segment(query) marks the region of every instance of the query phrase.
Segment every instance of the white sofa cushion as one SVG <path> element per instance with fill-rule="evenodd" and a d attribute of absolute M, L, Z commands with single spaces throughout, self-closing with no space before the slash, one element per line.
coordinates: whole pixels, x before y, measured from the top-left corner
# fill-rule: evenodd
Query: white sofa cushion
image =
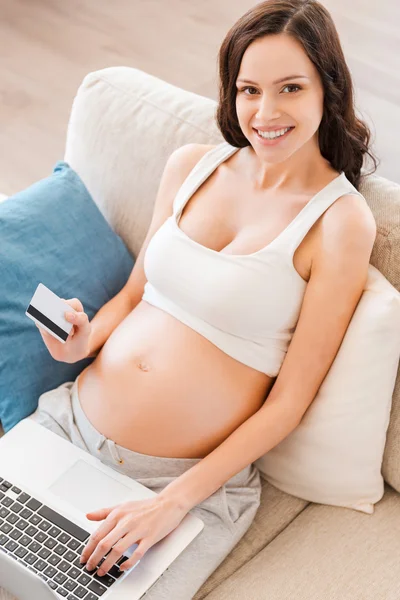
<path fill-rule="evenodd" d="M 370 264 L 367 283 L 334 361 L 329 370 L 312 403 L 297 428 L 279 444 L 255 462 L 268 481 L 278 488 L 297 497 L 319 503 L 346 507 L 372 514 L 374 509 L 373 505 L 383 497 L 384 483 L 381 470 L 393 393 L 400 356 L 400 294 L 375 267 Z"/>

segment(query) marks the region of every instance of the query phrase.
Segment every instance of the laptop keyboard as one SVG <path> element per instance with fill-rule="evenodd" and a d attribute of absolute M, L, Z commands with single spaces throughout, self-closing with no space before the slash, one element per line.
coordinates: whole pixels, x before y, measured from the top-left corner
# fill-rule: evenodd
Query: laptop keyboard
<path fill-rule="evenodd" d="M 89 533 L 8 481 L 0 478 L 0 551 L 4 551 L 41 577 L 60 597 L 69 600 L 98 600 L 116 581 L 124 573 L 117 568 L 128 558 L 123 555 L 102 578 L 96 574 L 97 568 L 104 561 L 104 557 L 94 571 L 89 571 L 78 561 L 90 535 Z"/>

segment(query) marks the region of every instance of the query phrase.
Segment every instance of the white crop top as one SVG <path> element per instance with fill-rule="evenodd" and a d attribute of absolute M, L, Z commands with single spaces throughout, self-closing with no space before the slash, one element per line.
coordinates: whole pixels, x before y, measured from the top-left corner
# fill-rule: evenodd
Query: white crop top
<path fill-rule="evenodd" d="M 298 320 L 307 283 L 298 273 L 293 264 L 294 252 L 317 219 L 341 196 L 349 193 L 361 195 L 351 183 L 343 172 L 316 194 L 278 236 L 263 249 L 248 255 L 226 254 L 207 248 L 189 238 L 178 225 L 179 219 L 185 205 L 191 196 L 219 165 L 239 149 L 224 141 L 206 153 L 187 176 L 174 199 L 173 213 L 156 232 L 151 239 L 144 257 L 144 269 L 147 280 L 142 300 L 165 311 L 206 338 L 228 355 L 245 364 L 272 377 L 277 376 L 284 359 Z"/>

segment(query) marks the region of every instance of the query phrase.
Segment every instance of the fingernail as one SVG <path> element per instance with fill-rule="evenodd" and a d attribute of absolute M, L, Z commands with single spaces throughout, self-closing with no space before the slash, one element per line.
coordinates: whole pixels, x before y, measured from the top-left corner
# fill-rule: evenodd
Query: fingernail
<path fill-rule="evenodd" d="M 67 320 L 74 320 L 74 314 L 72 313 L 67 313 L 66 316 Z"/>
<path fill-rule="evenodd" d="M 103 576 L 105 572 L 103 572 L 105 571 L 101 569 L 97 571 L 97 573 L 99 576 Z"/>

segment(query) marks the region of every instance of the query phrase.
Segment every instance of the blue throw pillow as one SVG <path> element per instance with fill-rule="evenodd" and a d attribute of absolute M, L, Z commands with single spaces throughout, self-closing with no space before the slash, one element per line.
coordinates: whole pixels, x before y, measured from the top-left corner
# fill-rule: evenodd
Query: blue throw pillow
<path fill-rule="evenodd" d="M 114 232 L 93 200 L 79 176 L 65 161 L 58 161 L 51 175 L 0 203 L 0 417 L 5 432 L 36 410 L 40 395 L 66 382 L 75 380 L 79 373 L 95 359 L 87 359 L 71 364 L 55 361 L 49 353 L 35 324 L 24 314 L 40 281 L 61 297 L 66 299 L 76 297 L 82 302 L 85 311 L 91 320 L 98 310 L 121 290 L 128 279 L 135 261 L 119 236 Z"/>

